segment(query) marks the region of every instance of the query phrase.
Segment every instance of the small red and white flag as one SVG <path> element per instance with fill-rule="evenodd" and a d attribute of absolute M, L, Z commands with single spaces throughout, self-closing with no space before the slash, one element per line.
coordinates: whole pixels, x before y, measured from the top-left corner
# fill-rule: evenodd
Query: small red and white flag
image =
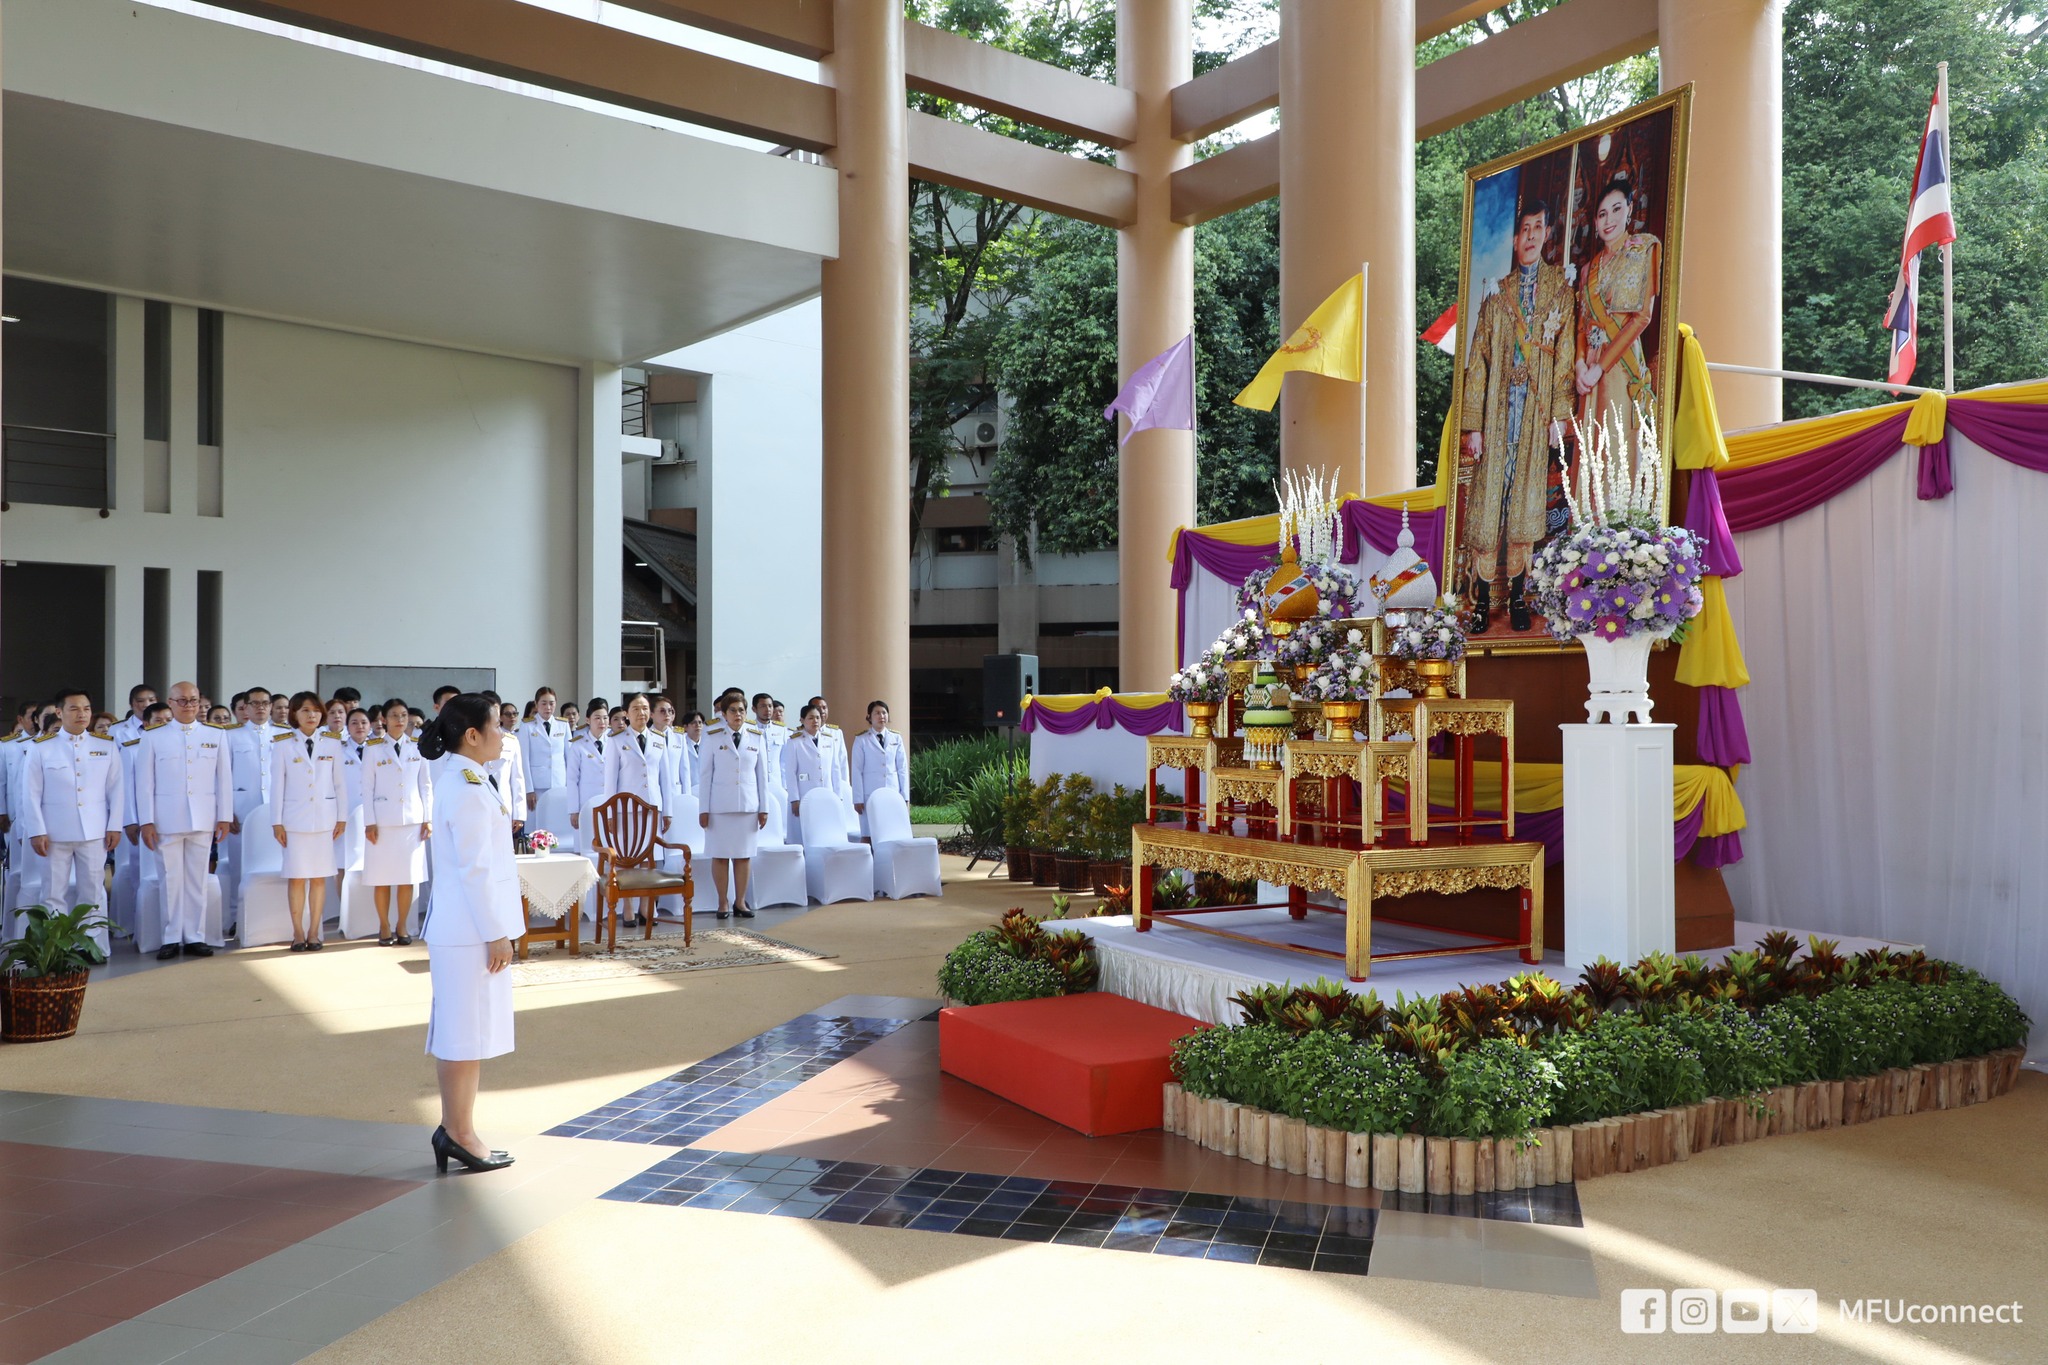
<path fill-rule="evenodd" d="M 1958 240 L 1951 206 L 1947 106 L 1937 88 L 1923 132 L 1898 276 L 1887 306 L 1886 323 L 1891 334 L 1888 382 L 1898 385 L 1910 383 L 1917 363 L 1917 305 L 1919 256 L 1927 247 L 1950 244 Z"/>
<path fill-rule="evenodd" d="M 1433 344 L 1447 354 L 1456 355 L 1457 304 L 1453 303 L 1421 335 L 1421 340 Z"/>

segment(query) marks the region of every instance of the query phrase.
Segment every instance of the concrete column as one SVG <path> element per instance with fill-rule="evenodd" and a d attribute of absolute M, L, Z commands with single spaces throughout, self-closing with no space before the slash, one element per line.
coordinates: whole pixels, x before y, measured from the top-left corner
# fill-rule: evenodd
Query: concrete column
<path fill-rule="evenodd" d="M 145 302 L 138 298 L 119 294 L 112 298 L 112 363 L 111 367 L 112 429 L 114 434 L 112 507 L 116 516 L 133 517 L 144 510 L 146 372 L 145 341 Z"/>
<path fill-rule="evenodd" d="M 1280 34 L 1282 336 L 1301 323 L 1339 284 L 1367 264 L 1364 387 L 1306 374 L 1289 374 L 1283 387 L 1281 461 L 1284 470 L 1335 472 L 1342 490 L 1371 494 L 1407 489 L 1415 483 L 1415 276 L 1414 272 L 1415 0 L 1283 0 Z"/>
<path fill-rule="evenodd" d="M 199 365 L 198 360 L 199 333 L 197 308 L 173 304 L 169 310 L 168 478 L 169 502 L 165 510 L 174 515 L 192 515 L 196 509 L 198 466 L 197 442 Z M 177 657 L 177 645 L 172 645 L 172 657 Z M 152 685 L 168 687 L 170 680 Z"/>
<path fill-rule="evenodd" d="M 822 267 L 822 689 L 847 727 L 855 726 L 870 699 L 889 701 L 895 727 L 907 731 L 909 721 L 908 184 L 901 7 L 892 0 L 833 0 L 835 51 L 822 66 L 836 88 L 839 143 L 831 155 L 839 174 L 839 254 Z M 723 584 L 726 594 L 747 591 L 741 584 Z"/>
<path fill-rule="evenodd" d="M 1192 147 L 1172 137 L 1171 91 L 1192 77 L 1192 0 L 1117 0 L 1117 79 L 1137 96 L 1136 140 L 1118 153 L 1118 165 L 1136 176 L 1135 218 L 1118 236 L 1118 359 L 1120 379 L 1185 337 L 1193 327 L 1193 230 L 1172 220 L 1170 174 L 1192 162 Z M 1167 553 L 1175 528 L 1196 522 L 1194 432 L 1152 429 L 1137 433 L 1123 449 L 1119 461 L 1119 686 L 1126 691 L 1163 689 L 1175 666 L 1175 596 L 1168 582 Z M 1119 418 L 1119 435 L 1129 418 Z"/>
<path fill-rule="evenodd" d="M 1782 366 L 1782 0 L 1659 0 L 1661 82 L 1666 90 L 1694 82 L 1680 287 L 1680 316 L 1694 328 L 1710 360 L 1770 368 Z M 1782 418 L 1781 380 L 1716 373 L 1713 385 L 1723 426 L 1734 429 L 1776 422 Z"/>
<path fill-rule="evenodd" d="M 579 369 L 578 467 L 581 490 L 578 525 L 577 578 L 576 695 L 584 699 L 597 694 L 614 698 L 620 680 L 622 599 L 621 536 L 622 499 L 621 376 L 617 366 L 593 363 Z"/>
<path fill-rule="evenodd" d="M 997 552 L 997 599 L 998 631 L 997 652 L 1037 654 L 1041 613 L 1035 564 L 1026 564 L 1013 537 L 1000 536 Z"/>
<path fill-rule="evenodd" d="M 169 568 L 166 622 L 166 677 L 161 680 L 150 680 L 163 693 L 176 681 L 196 681 L 198 670 L 198 604 L 197 571 L 188 565 Z M 308 660 L 309 669 L 326 660 Z M 119 697 L 125 703 L 126 693 L 124 687 Z"/>
<path fill-rule="evenodd" d="M 145 617 L 144 567 L 139 564 L 119 564 L 108 569 L 108 603 L 105 652 L 107 671 L 103 696 L 109 700 L 104 708 L 120 714 L 125 708 L 127 688 L 145 679 L 146 662 L 144 657 Z M 167 688 L 172 679 L 153 684 Z"/>

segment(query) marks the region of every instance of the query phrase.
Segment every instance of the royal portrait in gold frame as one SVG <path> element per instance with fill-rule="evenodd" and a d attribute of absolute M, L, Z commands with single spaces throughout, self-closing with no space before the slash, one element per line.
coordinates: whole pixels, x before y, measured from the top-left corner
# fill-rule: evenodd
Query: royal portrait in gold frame
<path fill-rule="evenodd" d="M 1668 474 L 1678 355 L 1678 285 L 1691 91 L 1689 84 L 1578 130 L 1466 172 L 1452 408 L 1454 474 L 1445 519 L 1445 585 L 1463 601 L 1473 649 L 1557 648 L 1526 596 L 1524 574 L 1539 545 L 1564 528 L 1563 476 L 1580 431 L 1602 426 L 1635 451 L 1656 448 Z"/>

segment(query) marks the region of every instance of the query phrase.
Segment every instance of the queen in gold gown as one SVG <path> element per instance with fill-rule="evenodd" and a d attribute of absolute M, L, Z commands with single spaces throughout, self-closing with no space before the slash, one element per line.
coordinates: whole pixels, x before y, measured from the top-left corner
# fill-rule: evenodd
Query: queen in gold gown
<path fill-rule="evenodd" d="M 1579 275 L 1578 352 L 1575 380 L 1579 419 L 1587 430 L 1619 421 L 1632 457 L 1638 453 L 1638 415 L 1655 424 L 1658 407 L 1653 375 L 1640 338 L 1654 321 L 1660 285 L 1662 244 L 1655 235 L 1628 231 L 1635 204 L 1635 190 L 1627 175 L 1615 175 L 1604 186 L 1596 203 L 1593 225 L 1599 248 Z"/>

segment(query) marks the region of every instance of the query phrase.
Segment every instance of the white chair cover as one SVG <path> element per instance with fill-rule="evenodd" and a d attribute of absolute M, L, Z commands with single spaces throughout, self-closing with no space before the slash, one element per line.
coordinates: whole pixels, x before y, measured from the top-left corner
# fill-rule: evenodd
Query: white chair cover
<path fill-rule="evenodd" d="M 364 882 L 364 853 L 366 841 L 363 831 L 363 813 L 361 805 L 351 810 L 344 839 L 351 854 L 350 860 L 341 864 L 338 911 L 339 933 L 342 938 L 374 938 L 378 930 L 373 889 Z"/>
<path fill-rule="evenodd" d="M 919 895 L 943 895 L 938 841 L 934 838 L 913 836 L 907 808 L 896 790 L 883 788 L 871 793 L 866 804 L 871 833 L 875 894 L 895 899 Z"/>
<path fill-rule="evenodd" d="M 163 946 L 164 905 L 161 855 L 144 849 L 139 860 L 146 874 L 139 880 L 136 902 L 135 944 L 140 954 L 153 954 Z M 223 891 L 218 874 L 206 877 L 206 906 L 203 913 L 202 930 L 204 941 L 213 946 L 223 946 Z M 286 910 L 286 925 L 290 921 Z"/>
<path fill-rule="evenodd" d="M 116 929 L 138 943 L 138 913 L 146 850 L 138 843 L 130 843 L 125 832 L 114 859 L 114 871 L 108 895 L 107 915 Z"/>
<path fill-rule="evenodd" d="M 855 810 L 851 789 L 847 788 L 841 795 L 848 841 L 859 841 L 866 833 L 864 821 L 861 814 Z"/>
<path fill-rule="evenodd" d="M 873 852 L 865 845 L 848 842 L 843 820 L 844 810 L 837 798 L 829 793 L 812 793 L 801 802 L 800 819 L 807 887 L 810 896 L 825 904 L 849 900 L 872 900 L 874 892 Z"/>
<path fill-rule="evenodd" d="M 784 814 L 786 807 L 771 794 L 767 823 L 761 831 L 755 856 L 750 862 L 750 883 L 747 901 L 749 908 L 758 909 L 779 906 L 805 906 L 809 901 L 805 855 L 801 846 L 786 842 L 787 822 Z"/>
<path fill-rule="evenodd" d="M 286 880 L 281 874 L 283 850 L 272 835 L 272 822 L 267 804 L 258 804 L 245 819 L 242 867 L 242 907 L 237 941 L 244 947 L 291 942 L 293 934 L 288 905 Z"/>
<path fill-rule="evenodd" d="M 700 827 L 698 803 L 693 793 L 677 797 L 669 828 L 660 836 L 671 843 L 682 844 L 689 848 L 693 875 L 702 869 L 705 830 Z M 663 855 L 657 864 L 662 870 L 679 876 L 685 872 L 685 857 L 682 852 L 661 849 Z M 659 897 L 656 903 L 657 913 L 680 920 L 683 910 L 683 898 L 679 894 Z"/>
<path fill-rule="evenodd" d="M 540 793 L 534 809 L 525 815 L 525 829 L 530 833 L 536 830 L 546 830 L 557 835 L 559 840 L 564 836 L 574 833 L 569 827 L 567 789 L 558 787 Z"/>

